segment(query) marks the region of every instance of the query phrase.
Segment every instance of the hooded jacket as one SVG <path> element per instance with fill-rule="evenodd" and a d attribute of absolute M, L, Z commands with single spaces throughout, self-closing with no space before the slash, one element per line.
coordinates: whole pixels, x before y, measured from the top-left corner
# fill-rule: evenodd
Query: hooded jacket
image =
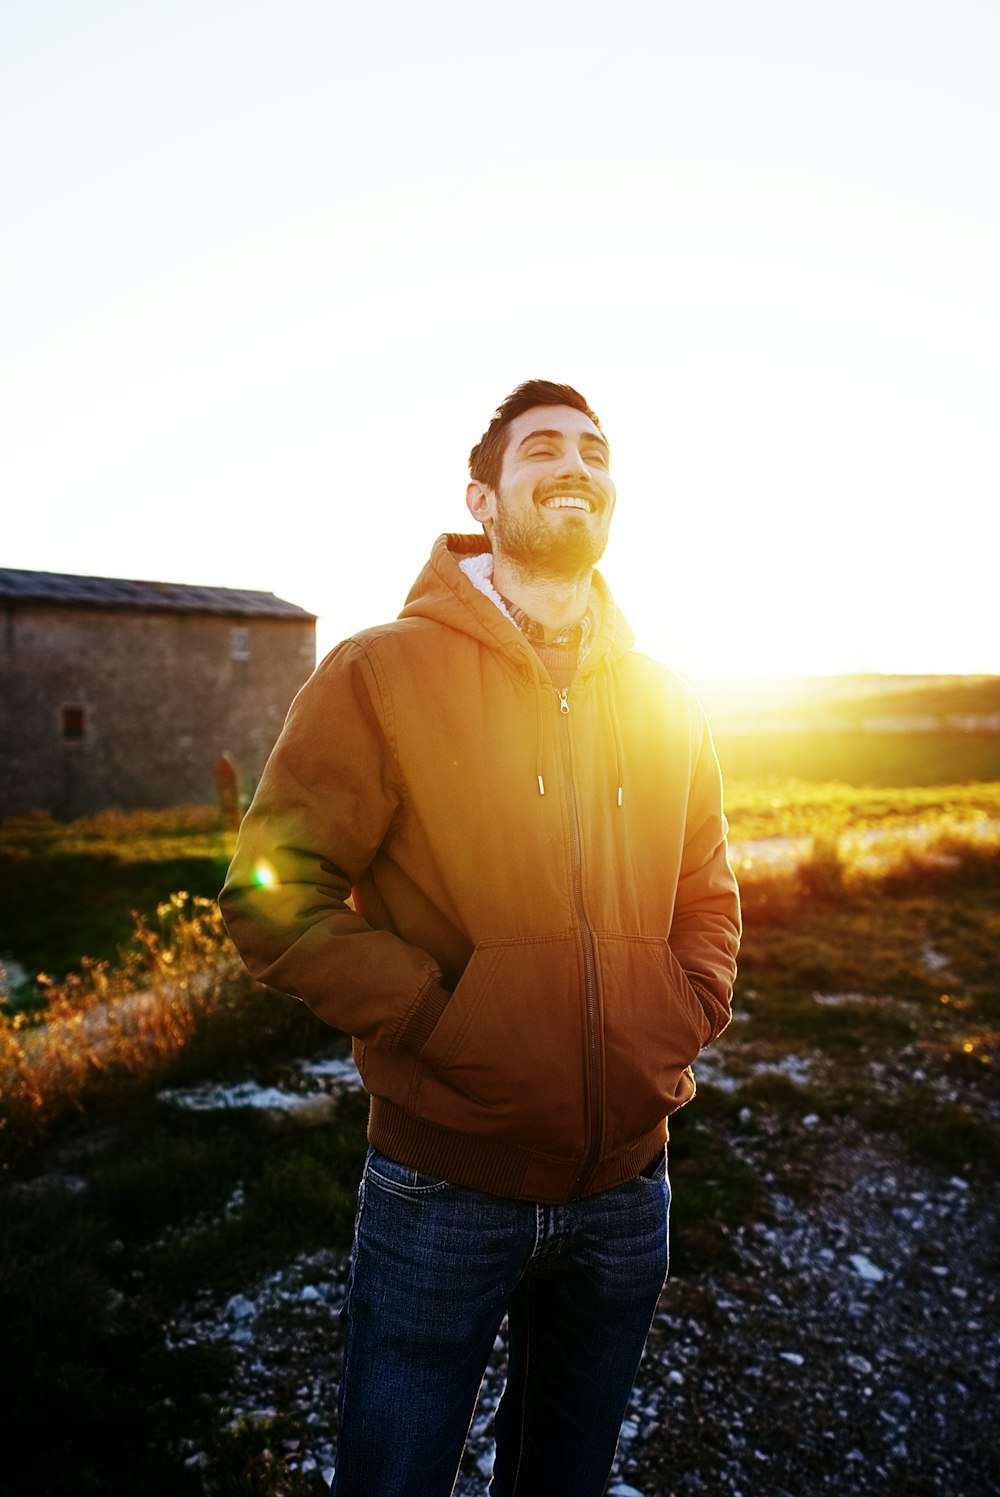
<path fill-rule="evenodd" d="M 639 1173 L 666 1138 L 665 1118 L 695 1093 L 691 1061 L 728 1024 L 740 927 L 738 892 L 727 858 L 718 764 L 701 705 L 681 679 L 631 648 L 634 638 L 597 573 L 600 625 L 585 662 L 567 690 L 557 693 L 532 647 L 506 615 L 465 577 L 458 562 L 487 548 L 482 536 L 440 536 L 398 619 L 349 638 L 328 655 L 296 697 L 245 819 L 220 903 L 229 931 L 249 970 L 262 982 L 300 998 L 324 1020 L 352 1036 L 356 1062 L 371 1099 L 369 1142 L 399 1162 L 453 1183 L 503 1196 L 553 1204 L 615 1186 Z"/>

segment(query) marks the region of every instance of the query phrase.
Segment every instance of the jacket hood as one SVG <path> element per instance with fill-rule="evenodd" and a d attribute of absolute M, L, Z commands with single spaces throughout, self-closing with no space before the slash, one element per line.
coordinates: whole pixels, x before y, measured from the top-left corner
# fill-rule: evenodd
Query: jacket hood
<path fill-rule="evenodd" d="M 466 558 L 487 553 L 490 545 L 483 534 L 443 534 L 437 538 L 428 560 L 411 589 L 399 618 L 427 618 L 479 639 L 481 643 L 503 654 L 518 672 L 536 672 L 534 651 L 508 617 L 464 575 L 459 564 Z M 634 633 L 618 609 L 604 578 L 595 570 L 592 583 L 599 593 L 600 628 L 579 674 L 586 677 L 605 662 L 610 663 L 626 653 L 634 644 Z"/>

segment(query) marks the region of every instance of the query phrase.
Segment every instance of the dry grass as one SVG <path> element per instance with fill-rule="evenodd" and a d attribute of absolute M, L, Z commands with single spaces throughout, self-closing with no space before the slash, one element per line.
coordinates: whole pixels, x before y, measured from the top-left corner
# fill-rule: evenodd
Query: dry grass
<path fill-rule="evenodd" d="M 179 892 L 159 904 L 156 926 L 140 918 L 118 964 L 91 960 L 59 983 L 42 978 L 46 1002 L 40 1017 L 18 1012 L 0 1014 L 0 1160 L 9 1162 L 35 1145 L 70 1115 L 127 1095 L 131 1087 L 154 1088 L 166 1078 L 224 1074 L 245 1065 L 257 1051 L 305 1042 L 323 1028 L 299 1004 L 280 1000 L 249 977 L 233 950 L 214 900 Z"/>
<path fill-rule="evenodd" d="M 996 856 L 1000 850 L 1000 783 L 901 790 L 889 793 L 879 789 L 863 791 L 841 784 L 816 785 L 790 781 L 779 786 L 761 787 L 737 783 L 727 794 L 734 864 L 744 884 L 793 880 L 807 892 L 825 894 L 881 881 L 918 882 L 936 873 L 956 870 L 964 860 Z"/>
<path fill-rule="evenodd" d="M 1000 820 L 1000 780 L 980 782 L 902 787 L 858 786 L 843 781 L 784 778 L 765 782 L 729 776 L 726 780 L 726 807 L 733 837 L 738 840 L 798 836 L 832 831 L 857 833 L 920 824 L 951 823 L 958 827 Z"/>
<path fill-rule="evenodd" d="M 237 963 L 213 901 L 177 892 L 159 906 L 157 928 L 140 919 L 135 924 L 133 941 L 116 967 L 105 961 L 86 959 L 80 970 L 59 983 L 39 976 L 46 1000 L 43 1016 L 34 1021 L 23 1012 L 5 1016 L 0 1023 L 0 1118 L 6 1133 L 36 1138 L 58 1118 L 130 1077 L 161 1073 L 189 1042 L 199 1022 L 238 978 Z"/>

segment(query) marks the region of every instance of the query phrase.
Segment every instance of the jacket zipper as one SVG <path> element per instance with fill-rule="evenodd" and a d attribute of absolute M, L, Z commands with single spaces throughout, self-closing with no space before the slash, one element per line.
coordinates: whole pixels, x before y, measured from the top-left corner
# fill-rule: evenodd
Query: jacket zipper
<path fill-rule="evenodd" d="M 590 1073 L 590 1098 L 591 1105 L 589 1146 L 578 1179 L 578 1189 L 582 1189 L 599 1156 L 601 1143 L 603 1095 L 600 1043 L 600 1032 L 594 943 L 584 906 L 582 887 L 582 839 L 573 772 L 568 719 L 570 712 L 567 687 L 557 690 L 560 713 L 564 726 L 560 735 L 571 835 L 573 894 L 583 950 Z"/>

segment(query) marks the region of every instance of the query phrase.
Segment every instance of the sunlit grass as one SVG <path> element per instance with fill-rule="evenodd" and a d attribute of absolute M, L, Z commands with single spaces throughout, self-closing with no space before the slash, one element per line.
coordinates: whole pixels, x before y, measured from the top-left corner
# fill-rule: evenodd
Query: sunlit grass
<path fill-rule="evenodd" d="M 63 981 L 40 980 L 45 1002 L 41 1011 L 0 1013 L 0 1159 L 13 1157 L 70 1114 L 113 1097 L 131 1084 L 153 1085 L 169 1076 L 233 1073 L 269 1041 L 276 1047 L 305 1042 L 324 1029 L 300 1004 L 278 998 L 250 979 L 228 939 L 215 901 L 178 892 L 159 904 L 155 925 L 139 918 L 117 964 L 89 959 Z"/>
<path fill-rule="evenodd" d="M 763 787 L 791 779 L 817 783 L 839 783 L 862 789 L 877 787 L 892 792 L 901 787 L 948 786 L 1000 780 L 1000 733 L 886 733 L 820 730 L 782 733 L 717 731 L 715 740 L 726 781 L 753 782 Z"/>
<path fill-rule="evenodd" d="M 858 787 L 842 782 L 785 778 L 769 784 L 731 777 L 725 783 L 725 803 L 733 839 L 739 841 L 764 838 L 884 830 L 916 825 L 950 826 L 958 830 L 1000 819 L 1000 780 L 967 784 L 903 787 Z"/>
<path fill-rule="evenodd" d="M 217 894 L 233 851 L 235 834 L 221 825 L 216 808 L 194 805 L 168 811 L 108 812 L 65 824 L 42 814 L 0 819 L 0 960 L 13 959 L 33 979 L 39 970 L 61 978 L 79 967 L 85 957 L 115 962 L 120 945 L 131 937 L 134 911 L 154 921 L 158 904 L 179 888 L 209 899 Z"/>
<path fill-rule="evenodd" d="M 218 809 L 210 805 L 187 805 L 164 810 L 121 811 L 110 809 L 65 823 L 40 812 L 8 817 L 0 821 L 0 841 L 6 856 L 35 856 L 40 849 L 49 857 L 84 852 L 93 857 L 107 854 L 126 862 L 143 862 L 151 857 L 202 856 L 209 841 L 215 848 L 232 846 L 233 837 L 221 823 Z"/>
<path fill-rule="evenodd" d="M 891 792 L 876 787 L 863 790 L 841 784 L 816 784 L 792 780 L 765 787 L 737 781 L 726 788 L 732 860 L 744 885 L 793 879 L 806 893 L 834 895 L 842 889 L 874 881 L 912 882 L 957 868 L 964 860 L 995 857 L 1000 850 L 1000 783 L 903 789 Z"/>

